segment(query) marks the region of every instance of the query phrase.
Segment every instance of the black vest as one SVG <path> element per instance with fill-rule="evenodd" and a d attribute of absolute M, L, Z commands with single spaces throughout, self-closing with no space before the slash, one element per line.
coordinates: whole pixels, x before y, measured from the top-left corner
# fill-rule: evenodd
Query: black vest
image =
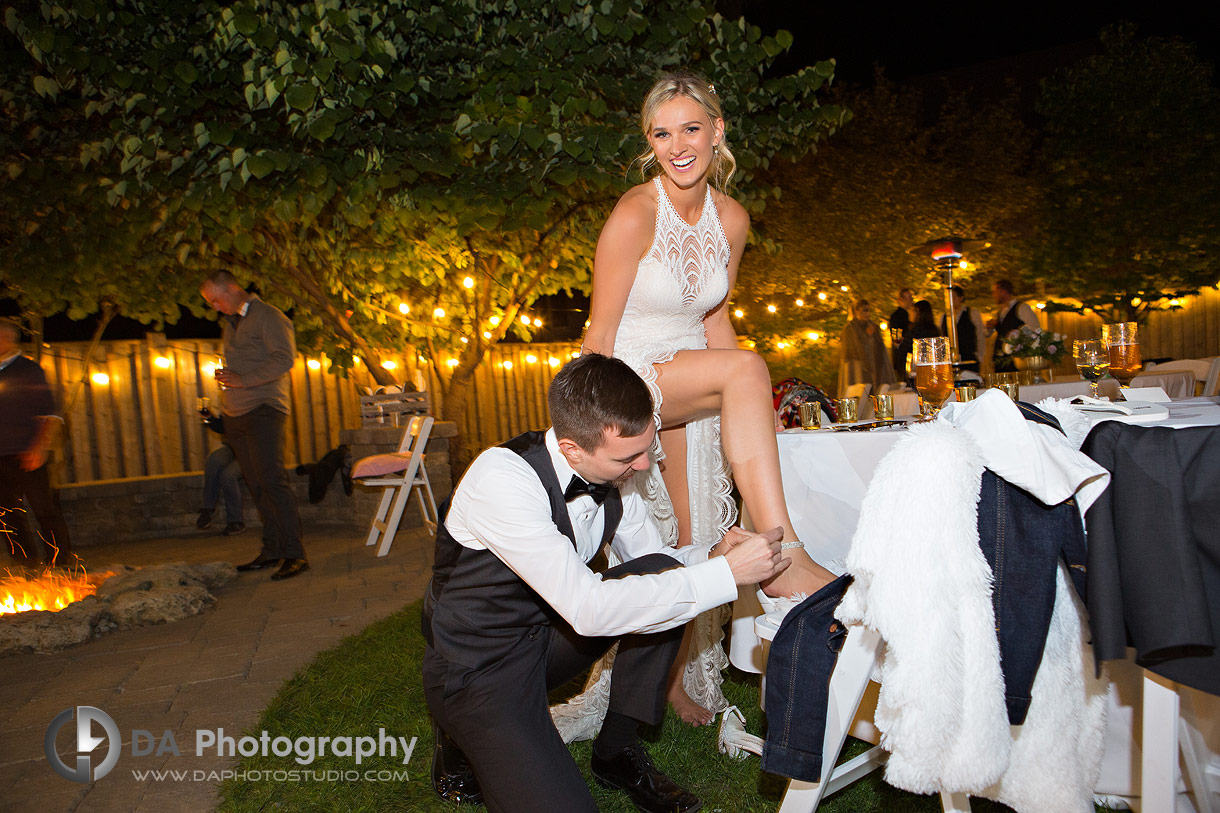
<path fill-rule="evenodd" d="M 433 576 L 425 597 L 422 621 L 424 638 L 447 661 L 474 669 L 486 668 L 509 653 L 519 640 L 541 625 L 548 625 L 559 619 L 558 613 L 491 551 L 469 549 L 456 542 L 444 526 L 449 506 L 449 499 L 441 505 L 436 541 Z M 503 447 L 520 455 L 536 472 L 550 498 L 551 516 L 558 530 L 575 544 L 575 538 L 564 497 L 564 486 L 558 482 L 542 432 L 527 432 L 504 443 Z M 604 519 L 602 546 L 612 540 L 622 515 L 621 496 L 613 489 L 603 505 Z"/>
<path fill-rule="evenodd" d="M 996 339 L 993 357 L 997 359 L 1006 357 L 1008 355 L 1003 351 L 1004 337 L 1011 331 L 1020 329 L 1024 324 L 1017 313 L 1020 303 L 1014 300 L 1008 311 L 998 323 L 996 329 Z"/>
<path fill-rule="evenodd" d="M 964 366 L 977 372 L 979 367 L 978 346 L 978 338 L 974 323 L 971 317 L 971 309 L 967 306 L 958 318 L 956 328 L 959 357 Z M 942 335 L 948 335 L 947 320 L 942 316 Z"/>

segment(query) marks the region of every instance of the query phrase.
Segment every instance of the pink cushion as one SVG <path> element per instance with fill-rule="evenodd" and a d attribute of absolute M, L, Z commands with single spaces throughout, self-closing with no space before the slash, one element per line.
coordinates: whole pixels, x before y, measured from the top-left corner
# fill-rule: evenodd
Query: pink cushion
<path fill-rule="evenodd" d="M 364 457 L 354 463 L 351 476 L 356 479 L 369 477 L 380 476 L 403 471 L 409 466 L 411 455 L 407 453 L 385 453 Z"/>

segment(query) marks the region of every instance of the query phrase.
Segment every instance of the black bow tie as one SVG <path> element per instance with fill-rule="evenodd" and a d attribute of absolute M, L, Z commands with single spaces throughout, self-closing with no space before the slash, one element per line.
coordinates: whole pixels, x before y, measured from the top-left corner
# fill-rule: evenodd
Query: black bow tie
<path fill-rule="evenodd" d="M 570 502 L 580 496 L 587 494 L 593 498 L 599 506 L 603 503 L 614 487 L 610 483 L 589 484 L 577 475 L 573 475 L 564 493 L 565 502 Z"/>

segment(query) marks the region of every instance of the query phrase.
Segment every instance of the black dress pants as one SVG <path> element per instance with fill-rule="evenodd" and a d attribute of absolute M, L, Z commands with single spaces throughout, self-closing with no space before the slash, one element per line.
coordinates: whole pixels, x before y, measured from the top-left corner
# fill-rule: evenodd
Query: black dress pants
<path fill-rule="evenodd" d="M 283 450 L 284 425 L 288 416 L 268 405 L 263 405 L 241 416 L 225 415 L 225 437 L 236 456 L 244 478 L 263 520 L 262 557 L 270 559 L 304 559 L 301 525 L 295 499 L 284 463 Z"/>
<path fill-rule="evenodd" d="M 22 471 L 19 455 L 0 455 L 0 533 L 9 552 L 17 559 L 37 563 L 44 558 L 42 548 L 46 548 L 45 561 L 49 564 L 53 558 L 61 567 L 73 564 L 68 530 L 60 509 L 57 493 L 51 489 L 48 463 L 32 471 Z M 38 535 L 33 535 L 29 526 L 30 514 L 38 523 Z"/>
<path fill-rule="evenodd" d="M 618 640 L 619 648 L 613 665 L 609 709 L 653 726 L 664 717 L 667 675 L 681 644 L 683 627 L 658 633 L 627 635 L 620 638 L 580 636 L 562 620 L 532 627 L 509 656 L 479 671 L 446 661 L 431 647 L 426 648 L 422 680 L 429 708 L 439 725 L 463 749 L 479 780 L 488 809 L 494 813 L 581 812 L 596 813 L 597 809 L 585 780 L 554 725 L 549 712 L 547 692 L 575 678 L 594 663 Z M 680 565 L 671 557 L 653 553 L 605 571 L 603 579 L 660 572 Z"/>

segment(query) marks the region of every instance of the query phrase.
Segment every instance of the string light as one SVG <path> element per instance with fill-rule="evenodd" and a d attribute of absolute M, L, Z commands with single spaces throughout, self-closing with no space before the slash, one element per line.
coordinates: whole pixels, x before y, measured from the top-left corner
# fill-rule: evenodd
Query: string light
<path fill-rule="evenodd" d="M 464 344 L 468 344 L 469 340 L 467 337 L 460 337 L 460 342 Z"/>
<path fill-rule="evenodd" d="M 824 292 L 819 292 L 817 295 L 818 300 L 821 301 L 826 301 L 828 295 Z"/>
<path fill-rule="evenodd" d="M 320 369 L 322 365 L 320 361 L 316 359 L 308 359 L 306 363 L 308 368 L 315 371 Z"/>
<path fill-rule="evenodd" d="M 433 312 L 433 316 L 436 318 L 444 318 L 446 314 L 445 310 L 440 307 L 436 307 Z"/>
<path fill-rule="evenodd" d="M 484 339 L 490 340 L 492 336 L 491 332 L 489 331 L 485 331 L 482 335 Z"/>
<path fill-rule="evenodd" d="M 788 347 L 788 343 L 784 341 L 779 341 L 776 345 L 777 349 L 784 349 Z"/>
<path fill-rule="evenodd" d="M 535 318 L 533 321 L 534 326 L 537 327 L 542 327 L 543 323 L 543 321 L 539 318 Z"/>
<path fill-rule="evenodd" d="M 736 309 L 734 312 L 734 316 L 737 318 L 742 318 L 744 315 L 744 311 L 741 309 Z"/>
<path fill-rule="evenodd" d="M 402 315 L 408 315 L 410 311 L 409 305 L 405 302 L 399 302 L 397 307 L 399 311 Z"/>
<path fill-rule="evenodd" d="M 398 365 L 395 361 L 391 360 L 386 360 L 380 363 L 382 367 L 387 370 L 392 370 L 396 369 Z"/>
<path fill-rule="evenodd" d="M 1046 302 L 1038 302 L 1035 307 L 1039 310 L 1044 310 L 1046 306 Z"/>
<path fill-rule="evenodd" d="M 519 320 L 526 326 L 530 326 L 531 320 L 529 316 L 522 314 Z"/>
<path fill-rule="evenodd" d="M 804 307 L 805 303 L 803 299 L 799 298 L 795 300 L 795 303 L 797 307 Z"/>
<path fill-rule="evenodd" d="M 887 322 L 883 321 L 879 323 L 879 329 L 883 330 L 887 330 L 889 326 Z"/>
<path fill-rule="evenodd" d="M 558 358 L 552 356 L 548 358 L 547 363 L 550 367 L 555 368 L 559 366 L 560 362 Z"/>
<path fill-rule="evenodd" d="M 846 292 L 849 290 L 849 286 L 845 285 L 843 285 L 839 287 L 842 292 Z"/>
<path fill-rule="evenodd" d="M 216 363 L 208 361 L 204 363 L 201 369 L 205 375 L 213 375 L 218 367 Z"/>
<path fill-rule="evenodd" d="M 963 269 L 967 269 L 969 266 L 969 262 L 963 259 L 959 261 L 959 268 Z"/>
<path fill-rule="evenodd" d="M 499 316 L 491 316 L 489 319 L 489 324 L 493 327 L 497 326 L 500 323 L 501 319 Z"/>
<path fill-rule="evenodd" d="M 110 378 L 107 373 L 100 372 L 92 373 L 91 379 L 94 384 L 103 385 L 108 385 L 110 382 Z"/>
<path fill-rule="evenodd" d="M 501 364 L 505 370 L 511 370 L 513 367 L 513 362 L 510 360 L 506 360 Z"/>
<path fill-rule="evenodd" d="M 527 363 L 532 364 L 537 363 L 538 359 L 536 355 L 532 354 L 527 354 L 526 359 Z"/>
<path fill-rule="evenodd" d="M 171 359 L 165 356 L 157 356 L 153 362 L 156 367 L 163 370 L 168 370 L 172 365 Z"/>
<path fill-rule="evenodd" d="M 1142 303 L 1142 299 L 1139 297 L 1133 297 L 1130 301 L 1130 305 L 1134 307 L 1138 306 Z"/>
<path fill-rule="evenodd" d="M 777 307 L 773 304 L 769 304 L 767 307 L 767 311 L 772 314 L 777 313 Z"/>
<path fill-rule="evenodd" d="M 473 289 L 475 282 L 472 277 L 466 276 L 463 281 L 463 286 L 468 289 Z"/>
<path fill-rule="evenodd" d="M 454 358 L 449 358 L 446 363 L 448 367 L 452 368 L 457 367 L 459 363 L 458 359 Z"/>
<path fill-rule="evenodd" d="M 820 338 L 820 334 L 815 331 L 811 331 L 806 334 L 806 338 L 812 341 L 816 341 Z"/>

